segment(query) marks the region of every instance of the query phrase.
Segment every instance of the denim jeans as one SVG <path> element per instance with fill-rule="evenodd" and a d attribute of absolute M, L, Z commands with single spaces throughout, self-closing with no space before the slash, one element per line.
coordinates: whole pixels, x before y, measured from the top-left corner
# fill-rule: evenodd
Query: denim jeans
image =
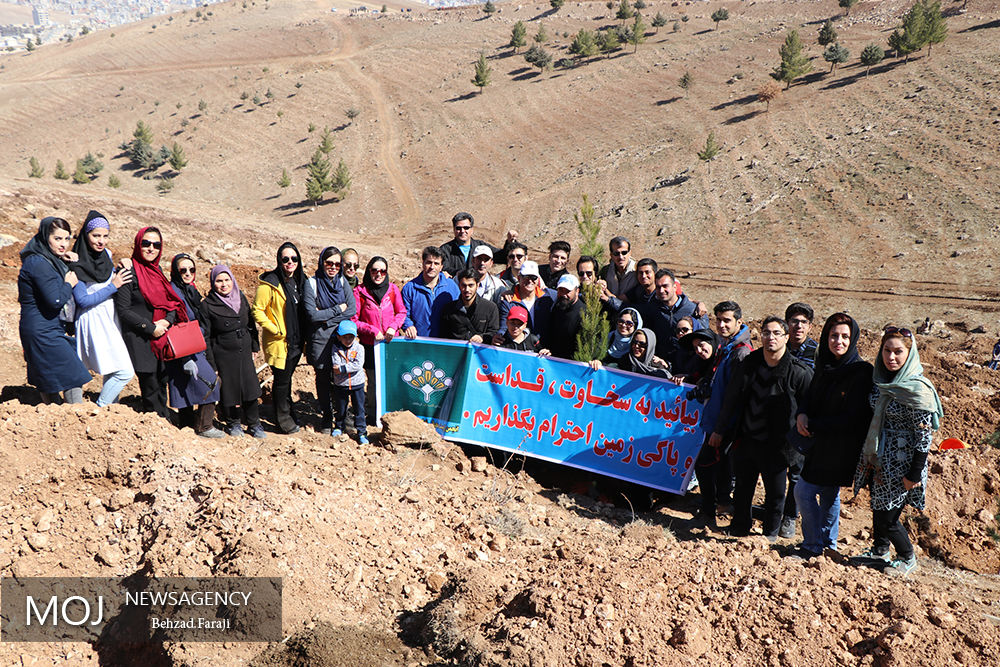
<path fill-rule="evenodd" d="M 840 486 L 821 486 L 799 479 L 795 485 L 794 491 L 801 520 L 801 528 L 803 537 L 802 548 L 806 551 L 819 555 L 827 548 L 836 550 L 839 530 L 840 498 Z"/>
<path fill-rule="evenodd" d="M 103 386 L 97 401 L 97 406 L 102 407 L 116 402 L 121 392 L 134 375 L 130 370 L 120 370 L 113 373 L 104 375 L 103 378 Z"/>
<path fill-rule="evenodd" d="M 353 403 L 355 414 L 355 426 L 358 436 L 366 436 L 367 430 L 365 410 L 365 388 L 363 383 L 354 387 L 332 386 L 332 392 L 335 409 L 334 426 L 343 432 L 345 430 L 348 407 L 349 402 Z"/>

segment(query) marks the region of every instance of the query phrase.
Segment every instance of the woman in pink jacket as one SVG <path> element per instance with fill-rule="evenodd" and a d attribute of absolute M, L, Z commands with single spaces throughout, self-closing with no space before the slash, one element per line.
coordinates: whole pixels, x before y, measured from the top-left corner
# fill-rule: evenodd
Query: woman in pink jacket
<path fill-rule="evenodd" d="M 374 365 L 375 354 L 374 345 L 382 341 L 391 341 L 402 326 L 406 316 L 406 311 L 399 288 L 389 280 L 387 269 L 387 260 L 380 256 L 374 256 L 367 264 L 362 281 L 354 290 L 357 311 L 353 320 L 357 323 L 359 337 L 365 351 L 365 367 L 368 380 L 368 387 L 366 393 L 366 416 L 369 425 L 374 425 L 376 417 L 375 406 L 376 391 Z"/>

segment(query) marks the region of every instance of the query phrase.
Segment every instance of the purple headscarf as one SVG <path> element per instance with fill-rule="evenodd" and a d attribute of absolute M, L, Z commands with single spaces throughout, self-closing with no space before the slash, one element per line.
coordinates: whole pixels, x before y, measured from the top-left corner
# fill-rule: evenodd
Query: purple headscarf
<path fill-rule="evenodd" d="M 227 265 L 221 264 L 212 267 L 210 274 L 210 281 L 212 292 L 216 294 L 221 301 L 235 313 L 239 314 L 241 303 L 241 293 L 231 270 Z M 233 283 L 233 287 L 230 293 L 224 296 L 217 291 L 215 287 L 215 280 L 220 273 L 225 273 L 229 275 Z"/>

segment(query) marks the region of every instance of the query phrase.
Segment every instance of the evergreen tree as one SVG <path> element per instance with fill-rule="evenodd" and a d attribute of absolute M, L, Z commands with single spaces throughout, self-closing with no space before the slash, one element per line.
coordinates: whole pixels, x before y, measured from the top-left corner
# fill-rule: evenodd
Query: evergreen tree
<path fill-rule="evenodd" d="M 108 186 L 112 188 L 116 189 L 120 187 L 121 183 L 117 175 L 114 174 L 110 174 L 108 180 Z"/>
<path fill-rule="evenodd" d="M 56 167 L 53 175 L 56 179 L 63 180 L 67 180 L 71 177 L 66 171 L 63 163 L 61 160 L 57 160 Z"/>
<path fill-rule="evenodd" d="M 553 9 L 553 10 L 557 11 L 563 7 L 565 0 L 550 0 L 550 5 Z"/>
<path fill-rule="evenodd" d="M 724 8 L 720 8 L 711 14 L 711 19 L 715 22 L 716 26 L 717 31 L 721 22 L 729 19 L 729 14 L 728 10 Z"/>
<path fill-rule="evenodd" d="M 526 28 L 524 22 L 519 20 L 513 25 L 510 42 L 507 44 L 514 49 L 514 53 L 517 53 L 518 48 L 525 46 L 526 42 Z"/>
<path fill-rule="evenodd" d="M 628 0 L 620 0 L 617 12 L 616 13 L 616 17 L 619 21 L 623 22 L 633 17 L 634 12 Z"/>
<path fill-rule="evenodd" d="M 179 172 L 187 165 L 187 160 L 182 147 L 179 143 L 174 142 L 168 159 L 170 165 L 173 170 Z"/>
<path fill-rule="evenodd" d="M 208 106 L 206 101 L 203 99 L 201 99 L 198 104 L 198 110 L 203 113 L 206 111 Z"/>
<path fill-rule="evenodd" d="M 330 129 L 325 127 L 322 135 L 321 136 L 321 141 L 318 150 L 328 155 L 333 149 L 334 145 Z"/>
<path fill-rule="evenodd" d="M 29 161 L 30 170 L 28 175 L 32 178 L 40 178 L 44 176 L 44 171 L 36 157 L 32 156 Z"/>
<path fill-rule="evenodd" d="M 84 170 L 89 176 L 94 176 L 102 170 L 104 165 L 89 151 L 81 161 Z"/>
<path fill-rule="evenodd" d="M 645 9 L 647 6 L 646 2 L 643 0 L 636 0 L 633 4 L 634 9 L 639 10 Z"/>
<path fill-rule="evenodd" d="M 534 37 L 534 41 L 538 44 L 544 44 L 549 40 L 549 36 L 543 24 L 539 23 L 538 31 Z"/>
<path fill-rule="evenodd" d="M 77 159 L 75 170 L 72 176 L 73 183 L 82 184 L 91 182 L 91 177 L 84 168 L 82 159 Z"/>
<path fill-rule="evenodd" d="M 924 16 L 924 40 L 928 47 L 928 60 L 931 56 L 931 49 L 933 45 L 943 42 L 947 36 L 947 25 L 944 17 L 942 13 L 939 0 L 918 0 L 918 4 L 921 6 Z"/>
<path fill-rule="evenodd" d="M 848 49 L 837 43 L 828 46 L 823 55 L 824 60 L 831 63 L 831 67 L 830 72 L 833 72 L 838 64 L 842 64 L 848 60 L 850 56 Z"/>
<path fill-rule="evenodd" d="M 283 168 L 282 173 L 277 182 L 278 185 L 283 189 L 289 187 L 292 183 L 290 176 L 287 169 Z"/>
<path fill-rule="evenodd" d="M 345 110 L 345 115 L 350 123 L 353 123 L 353 120 L 357 118 L 361 113 L 359 109 L 352 107 Z"/>
<path fill-rule="evenodd" d="M 169 161 L 171 157 L 171 150 L 166 145 L 162 145 L 157 154 L 156 165 L 157 168 L 161 166 Z"/>
<path fill-rule="evenodd" d="M 161 194 L 166 194 L 173 190 L 174 185 L 174 181 L 172 177 L 163 176 L 158 182 L 156 186 L 156 190 Z"/>
<path fill-rule="evenodd" d="M 334 172 L 331 184 L 331 189 L 341 201 L 345 197 L 350 188 L 352 180 L 347 165 L 341 158 Z"/>
<path fill-rule="evenodd" d="M 252 103 L 256 106 L 261 106 L 263 103 L 263 101 L 259 94 L 255 94 L 252 100 Z"/>
<path fill-rule="evenodd" d="M 265 98 L 270 101 L 275 97 L 275 96 L 271 89 L 269 87 L 265 94 Z"/>
<path fill-rule="evenodd" d="M 313 204 L 317 204 L 321 201 L 326 190 L 324 188 L 320 182 L 311 175 L 307 177 L 306 184 L 306 199 Z"/>
<path fill-rule="evenodd" d="M 641 15 L 637 12 L 635 15 L 628 42 L 634 46 L 634 53 L 637 52 L 638 45 L 645 42 L 645 32 L 647 27 L 643 20 Z"/>
<path fill-rule="evenodd" d="M 692 75 L 689 71 L 685 71 L 678 81 L 678 85 L 684 92 L 685 97 L 686 97 L 692 85 L 693 85 L 694 79 Z"/>
<path fill-rule="evenodd" d="M 824 46 L 835 43 L 838 37 L 831 20 L 828 19 L 819 30 L 818 39 L 819 45 Z"/>
<path fill-rule="evenodd" d="M 593 32 L 589 31 L 585 29 L 581 29 L 574 38 L 569 48 L 570 53 L 580 57 L 582 59 L 594 56 L 598 51 L 598 46 Z"/>
<path fill-rule="evenodd" d="M 147 144 L 151 144 L 153 139 L 152 129 L 142 121 L 138 121 L 135 129 L 133 133 L 133 137 Z"/>
<path fill-rule="evenodd" d="M 597 38 L 597 43 L 601 53 L 606 54 L 609 58 L 611 53 L 618 50 L 620 47 L 620 41 L 616 32 L 617 31 L 607 30 L 600 33 Z"/>
<path fill-rule="evenodd" d="M 481 52 L 475 65 L 474 78 L 470 81 L 479 88 L 481 94 L 485 86 L 489 84 L 492 70 L 487 63 L 485 53 Z"/>
<path fill-rule="evenodd" d="M 580 248 L 580 254 L 593 256 L 599 263 L 603 260 L 604 246 L 597 240 L 602 226 L 602 220 L 596 217 L 595 210 L 589 201 L 588 195 L 583 194 L 583 203 L 578 214 L 574 212 L 574 219 L 583 241 Z"/>
<path fill-rule="evenodd" d="M 774 81 L 768 81 L 761 86 L 757 93 L 757 96 L 760 101 L 764 102 L 766 106 L 765 113 L 769 112 L 769 104 L 780 95 L 781 89 Z"/>
<path fill-rule="evenodd" d="M 652 21 L 652 25 L 657 33 L 659 28 L 665 26 L 667 22 L 667 18 L 659 11 L 654 17 Z"/>
<path fill-rule="evenodd" d="M 875 44 L 868 44 L 863 50 L 860 57 L 861 63 L 866 66 L 865 76 L 867 77 L 872 66 L 879 64 L 884 59 L 884 50 L 879 46 Z"/>
<path fill-rule="evenodd" d="M 797 78 L 811 71 L 812 66 L 807 55 L 803 53 L 803 47 L 797 31 L 791 30 L 787 35 L 784 43 L 779 52 L 781 56 L 781 63 L 771 74 L 772 78 L 786 83 L 786 90 L 790 87 L 792 82 Z"/>
<path fill-rule="evenodd" d="M 573 356 L 574 360 L 586 362 L 603 359 L 607 351 L 607 340 L 610 329 L 610 322 L 603 312 L 600 287 L 595 284 L 581 285 L 579 298 L 583 300 L 585 306 L 581 314 L 581 324 L 576 336 L 576 349 Z"/>
<path fill-rule="evenodd" d="M 332 183 L 330 175 L 330 162 L 323 151 L 317 149 L 313 155 L 307 169 L 309 175 L 307 179 L 307 190 L 311 179 L 320 188 L 322 193 L 332 189 Z"/>
<path fill-rule="evenodd" d="M 715 138 L 714 132 L 710 132 L 703 149 L 697 153 L 699 159 L 706 163 L 710 175 L 710 163 L 718 155 L 721 150 L 721 145 L 718 144 Z"/>
<path fill-rule="evenodd" d="M 681 26 L 680 21 L 675 20 L 673 24 L 672 25 L 672 32 L 676 33 L 680 32 Z"/>
<path fill-rule="evenodd" d="M 839 0 L 838 4 L 841 8 L 845 9 L 845 14 L 849 16 L 850 10 L 853 6 L 857 4 L 858 0 Z"/>
<path fill-rule="evenodd" d="M 498 11 L 495 5 L 492 0 L 487 0 L 483 8 L 483 12 L 487 14 L 487 16 L 491 16 Z"/>
<path fill-rule="evenodd" d="M 552 56 L 543 48 L 537 45 L 533 45 L 525 54 L 525 60 L 530 64 L 536 67 L 541 71 L 549 67 L 552 62 Z"/>
<path fill-rule="evenodd" d="M 908 62 L 908 56 L 912 53 L 919 51 L 926 43 L 927 25 L 925 13 L 921 3 L 917 2 L 903 18 L 902 33 L 898 51 L 901 51 L 904 56 L 904 62 Z"/>

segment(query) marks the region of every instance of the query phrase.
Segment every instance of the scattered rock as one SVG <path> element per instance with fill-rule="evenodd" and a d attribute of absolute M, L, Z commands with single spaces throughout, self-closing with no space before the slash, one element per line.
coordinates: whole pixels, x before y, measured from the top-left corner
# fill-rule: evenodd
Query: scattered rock
<path fill-rule="evenodd" d="M 383 430 L 382 435 L 383 441 L 390 446 L 405 446 L 416 447 L 436 445 L 442 441 L 441 437 L 431 425 L 421 420 L 408 411 L 399 411 L 385 414 L 381 417 Z"/>
<path fill-rule="evenodd" d="M 486 457 L 471 457 L 471 468 L 472 472 L 485 472 L 488 467 L 488 463 Z"/>
<path fill-rule="evenodd" d="M 120 489 L 112 494 L 104 504 L 107 509 L 112 512 L 117 511 L 133 503 L 135 498 L 135 492 L 127 489 Z"/>
<path fill-rule="evenodd" d="M 30 533 L 26 538 L 29 545 L 34 551 L 40 551 L 46 548 L 49 543 L 49 537 L 45 534 L 34 532 L 36 533 Z"/>
<path fill-rule="evenodd" d="M 956 617 L 946 609 L 938 607 L 934 607 L 929 610 L 928 615 L 932 623 L 943 628 L 948 629 L 956 627 L 958 623 Z"/>

